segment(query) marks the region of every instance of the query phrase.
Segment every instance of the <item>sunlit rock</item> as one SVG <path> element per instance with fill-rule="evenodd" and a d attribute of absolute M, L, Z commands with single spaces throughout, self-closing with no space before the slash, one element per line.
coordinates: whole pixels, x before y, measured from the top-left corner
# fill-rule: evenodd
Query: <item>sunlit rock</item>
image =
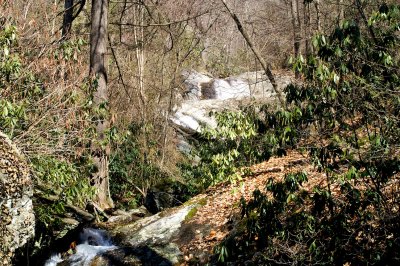
<path fill-rule="evenodd" d="M 187 70 L 182 73 L 186 90 L 183 94 L 183 99 L 178 108 L 175 109 L 175 113 L 170 118 L 172 123 L 186 133 L 191 134 L 200 132 L 202 127 L 216 127 L 216 122 L 213 116 L 210 116 L 210 112 L 217 112 L 225 110 L 237 110 L 240 105 L 250 104 L 254 101 L 269 103 L 273 103 L 278 101 L 277 96 L 268 78 L 261 72 L 248 72 L 223 79 L 215 78 L 200 73 L 193 70 Z M 280 74 L 276 74 L 275 79 L 280 92 L 292 81 L 291 75 Z M 182 145 L 187 152 L 187 146 Z"/>
<path fill-rule="evenodd" d="M 25 245 L 34 234 L 35 220 L 31 198 L 33 194 L 32 187 L 31 175 L 25 160 L 17 149 L 11 142 L 7 136 L 0 132 L 0 265 L 11 265 L 11 261 L 16 250 Z"/>
<path fill-rule="evenodd" d="M 233 78 L 226 79 L 214 79 L 209 82 L 204 83 L 200 83 L 201 99 L 215 99 L 219 100 L 234 99 L 246 98 L 251 96 L 250 89 L 249 85 L 244 81 L 239 79 Z"/>
<path fill-rule="evenodd" d="M 182 72 L 183 83 L 186 88 L 186 90 L 183 95 L 184 100 L 199 100 L 201 97 L 201 89 L 200 84 L 209 82 L 213 79 L 212 78 L 206 75 L 193 70 L 186 70 Z"/>

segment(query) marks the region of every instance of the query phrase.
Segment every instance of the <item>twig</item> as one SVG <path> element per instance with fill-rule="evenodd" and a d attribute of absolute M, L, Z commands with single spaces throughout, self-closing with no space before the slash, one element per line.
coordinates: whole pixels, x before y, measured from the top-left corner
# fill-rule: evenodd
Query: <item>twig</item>
<path fill-rule="evenodd" d="M 128 97 L 131 102 L 133 101 L 132 98 L 127 89 L 127 87 L 124 81 L 121 68 L 118 61 L 115 51 L 111 43 L 110 35 L 108 33 L 108 40 L 111 51 L 115 62 L 117 67 L 119 78 L 119 80 L 121 80 L 124 90 Z"/>

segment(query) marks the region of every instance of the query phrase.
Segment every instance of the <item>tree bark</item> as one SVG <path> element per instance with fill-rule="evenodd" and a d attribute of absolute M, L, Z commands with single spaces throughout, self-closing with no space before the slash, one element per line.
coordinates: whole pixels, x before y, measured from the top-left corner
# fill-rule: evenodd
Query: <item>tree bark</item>
<path fill-rule="evenodd" d="M 221 0 L 221 1 L 236 24 L 239 31 L 245 40 L 250 49 L 251 49 L 257 60 L 261 65 L 264 71 L 271 83 L 274 91 L 276 93 L 281 105 L 284 106 L 284 100 L 282 94 L 279 90 L 276 83 L 274 76 L 272 73 L 270 65 L 263 59 L 260 53 L 256 48 L 250 39 L 250 38 L 244 28 L 236 14 L 229 8 L 225 0 Z"/>
<path fill-rule="evenodd" d="M 85 6 L 86 2 L 86 0 L 80 0 L 78 3 L 74 4 L 74 0 L 64 0 L 64 11 L 62 29 L 62 33 L 61 42 L 70 38 L 71 31 L 73 22 L 81 12 Z M 74 10 L 74 9 L 78 4 L 79 2 L 79 7 L 75 15 L 73 14 Z"/>
<path fill-rule="evenodd" d="M 97 86 L 93 93 L 93 98 L 94 106 L 98 109 L 96 123 L 97 143 L 92 143 L 91 151 L 95 166 L 97 167 L 97 171 L 92 175 L 92 181 L 96 190 L 96 203 L 103 209 L 113 208 L 113 202 L 110 195 L 109 184 L 108 159 L 109 155 L 109 143 L 105 146 L 98 143 L 106 142 L 105 131 L 109 128 L 108 113 L 108 102 L 107 75 L 105 65 L 105 56 L 107 49 L 107 27 L 108 5 L 108 0 L 92 0 L 91 17 L 90 50 L 90 77 L 97 80 Z"/>
<path fill-rule="evenodd" d="M 292 23 L 293 27 L 294 43 L 294 52 L 296 57 L 298 57 L 300 53 L 301 41 L 301 26 L 298 8 L 298 0 L 292 0 L 291 3 Z"/>
<path fill-rule="evenodd" d="M 310 6 L 310 2 L 306 1 L 304 1 L 304 24 L 305 44 L 305 53 L 307 57 L 311 55 L 312 51 L 311 38 L 311 21 Z"/>
<path fill-rule="evenodd" d="M 320 32 L 321 32 L 321 28 L 320 13 L 320 5 L 319 0 L 315 0 L 314 3 L 316 11 L 317 23 L 317 31 Z"/>
<path fill-rule="evenodd" d="M 298 58 L 300 54 L 301 42 L 301 27 L 299 14 L 298 9 L 298 0 L 291 0 L 291 4 L 292 22 L 293 27 L 294 45 L 294 54 L 295 58 Z M 296 78 L 298 78 L 299 74 L 296 70 Z"/>
<path fill-rule="evenodd" d="M 62 34 L 62 40 L 65 40 L 69 38 L 72 26 L 73 18 L 73 12 L 74 0 L 65 0 L 64 3 L 64 13 L 63 17 Z"/>
<path fill-rule="evenodd" d="M 342 22 L 343 24 L 344 18 L 344 11 L 343 0 L 337 0 L 338 16 L 338 26 L 341 26 Z"/>

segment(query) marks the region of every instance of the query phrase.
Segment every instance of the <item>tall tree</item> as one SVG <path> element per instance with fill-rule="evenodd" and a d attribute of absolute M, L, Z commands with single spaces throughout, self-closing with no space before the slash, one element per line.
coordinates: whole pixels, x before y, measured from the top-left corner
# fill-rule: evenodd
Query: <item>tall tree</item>
<path fill-rule="evenodd" d="M 94 185 L 96 190 L 97 203 L 99 207 L 105 209 L 113 207 L 113 202 L 110 195 L 109 184 L 109 175 L 108 166 L 109 148 L 107 143 L 105 134 L 109 126 L 108 113 L 108 102 L 107 75 L 105 65 L 105 56 L 107 49 L 107 32 L 108 0 L 92 0 L 91 15 L 90 51 L 90 77 L 95 80 L 96 87 L 93 93 L 93 100 L 96 110 L 96 125 L 97 141 L 92 144 L 92 154 L 97 171 L 92 176 Z"/>
<path fill-rule="evenodd" d="M 80 0 L 78 3 L 74 4 L 74 0 L 65 0 L 64 3 L 64 11 L 62 29 L 62 36 L 61 40 L 64 40 L 69 39 L 72 27 L 73 22 L 83 9 L 85 5 L 86 1 L 87 0 Z M 78 5 L 79 2 L 79 8 L 76 13 L 74 16 L 74 7 Z"/>
<path fill-rule="evenodd" d="M 319 0 L 314 0 L 315 10 L 316 10 L 317 30 L 319 32 L 321 32 L 321 28 L 320 13 L 320 4 Z"/>
<path fill-rule="evenodd" d="M 337 7 L 338 13 L 337 22 L 339 26 L 341 25 L 344 19 L 344 7 L 343 0 L 337 0 Z"/>
<path fill-rule="evenodd" d="M 303 9 L 304 15 L 304 24 L 305 44 L 305 52 L 306 56 L 309 56 L 312 52 L 311 39 L 312 35 L 311 28 L 311 21 L 310 4 L 312 0 L 304 0 L 303 5 L 304 5 Z"/>
<path fill-rule="evenodd" d="M 296 59 L 300 54 L 301 42 L 301 26 L 299 10 L 299 4 L 298 0 L 291 0 L 291 7 L 292 23 L 293 27 L 294 43 L 294 55 Z M 300 76 L 299 75 L 297 71 L 296 73 L 296 77 Z"/>
<path fill-rule="evenodd" d="M 62 34 L 62 39 L 66 39 L 68 38 L 72 27 L 73 17 L 73 10 L 74 0 L 65 0 L 64 3 L 64 13 L 63 17 Z"/>

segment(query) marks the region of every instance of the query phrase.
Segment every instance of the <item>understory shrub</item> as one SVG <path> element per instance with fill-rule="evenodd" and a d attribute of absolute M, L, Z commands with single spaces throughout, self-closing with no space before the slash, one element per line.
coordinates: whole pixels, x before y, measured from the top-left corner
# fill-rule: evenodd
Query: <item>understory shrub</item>
<path fill-rule="evenodd" d="M 161 170 L 159 166 L 153 161 L 146 157 L 146 154 L 139 143 L 140 125 L 132 124 L 127 130 L 116 133 L 112 143 L 113 143 L 112 153 L 110 157 L 110 163 L 109 167 L 110 175 L 110 188 L 112 196 L 123 207 L 136 207 L 142 204 L 145 196 L 150 188 L 161 183 L 165 183 L 172 178 L 168 174 Z"/>
<path fill-rule="evenodd" d="M 269 180 L 265 191 L 254 191 L 253 199 L 248 202 L 242 201 L 242 212 L 241 227 L 215 249 L 220 263 L 251 260 L 255 263 L 266 265 L 284 264 L 347 265 L 396 265 L 400 263 L 400 220 L 399 183 L 400 159 L 399 155 L 400 127 L 399 121 L 400 99 L 399 37 L 400 27 L 400 5 L 383 4 L 367 15 L 361 6 L 346 20 L 329 35 L 320 33 L 312 39 L 316 53 L 306 58 L 299 56 L 293 66 L 302 76 L 305 81 L 300 84 L 291 84 L 286 89 L 287 105 L 285 109 L 274 113 L 266 112 L 266 121 L 275 121 L 274 130 L 268 130 L 264 136 L 270 139 L 275 139 L 276 149 L 296 148 L 308 153 L 311 160 L 324 179 L 323 185 L 316 186 L 310 190 L 302 190 L 302 183 L 307 180 L 304 173 L 287 174 L 283 182 Z M 339 191 L 333 193 L 333 186 Z"/>
<path fill-rule="evenodd" d="M 240 181 L 242 175 L 250 170 L 244 167 L 269 158 L 270 154 L 267 144 L 263 141 L 263 137 L 258 131 L 259 129 L 256 123 L 257 117 L 254 108 L 248 108 L 247 110 L 239 111 L 226 111 L 218 113 L 210 114 L 215 116 L 217 124 L 215 128 L 203 127 L 200 136 L 200 141 L 191 143 L 194 146 L 192 158 L 198 158 L 198 161 L 191 164 L 185 164 L 181 165 L 184 178 L 193 192 L 198 192 L 208 187 L 225 181 L 234 182 Z"/>
<path fill-rule="evenodd" d="M 68 60 L 73 60 L 76 64 L 81 47 L 85 45 L 82 41 L 72 39 L 68 44 L 71 49 L 65 45 L 53 46 L 43 54 L 41 58 L 37 58 L 35 49 L 24 50 L 18 38 L 18 30 L 11 18 L 0 17 L 0 130 L 9 136 L 25 156 L 31 167 L 34 190 L 33 201 L 36 220 L 36 234 L 28 249 L 20 251 L 27 257 L 35 254 L 40 250 L 51 244 L 55 237 L 61 237 L 69 225 L 61 221 L 67 213 L 71 218 L 75 217 L 67 210 L 66 205 L 71 205 L 84 209 L 88 201 L 93 199 L 94 192 L 89 180 L 92 164 L 84 154 L 89 142 L 87 123 L 91 120 L 85 111 L 83 92 L 79 86 L 69 86 L 68 73 L 63 71 Z M 48 68 L 47 64 L 57 64 L 59 72 L 46 76 Z M 46 61 L 46 71 L 40 71 L 40 60 Z M 52 79 L 57 80 L 52 85 Z M 66 86 L 61 88 L 57 86 Z"/>
<path fill-rule="evenodd" d="M 379 208 L 379 198 L 374 191 L 368 190 L 363 191 L 356 188 L 348 181 L 342 181 L 340 185 L 341 196 L 334 197 L 325 187 L 315 187 L 313 191 L 307 191 L 301 188 L 302 183 L 307 181 L 307 175 L 303 173 L 286 174 L 284 181 L 280 182 L 269 180 L 265 191 L 254 190 L 253 199 L 248 202 L 242 201 L 242 219 L 239 232 L 228 237 L 216 250 L 220 262 L 251 260 L 259 265 L 294 264 L 343 265 L 347 263 L 358 265 L 372 264 L 387 265 L 395 265 L 399 263 L 400 234 L 399 227 L 400 217 L 398 213 L 394 213 L 390 216 L 380 217 L 375 208 Z"/>

